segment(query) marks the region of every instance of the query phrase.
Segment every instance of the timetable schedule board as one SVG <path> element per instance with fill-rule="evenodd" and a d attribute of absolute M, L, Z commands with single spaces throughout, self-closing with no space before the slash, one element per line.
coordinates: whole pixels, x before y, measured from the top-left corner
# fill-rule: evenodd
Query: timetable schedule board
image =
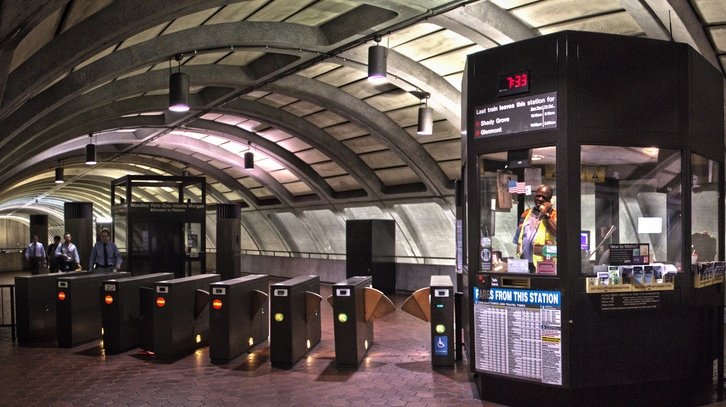
<path fill-rule="evenodd" d="M 550 291 L 496 288 L 485 290 L 474 288 L 474 340 L 476 360 L 476 369 L 480 371 L 535 381 L 547 384 L 562 385 L 561 295 L 559 291 Z"/>

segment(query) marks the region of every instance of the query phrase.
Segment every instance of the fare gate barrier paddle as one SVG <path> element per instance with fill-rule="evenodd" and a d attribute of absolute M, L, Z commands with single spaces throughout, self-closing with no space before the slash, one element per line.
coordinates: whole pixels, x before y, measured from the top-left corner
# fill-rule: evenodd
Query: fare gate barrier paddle
<path fill-rule="evenodd" d="M 57 293 L 56 289 L 58 278 L 87 274 L 86 272 L 63 272 L 55 273 L 15 277 L 15 291 L 17 334 L 19 342 L 22 345 L 44 341 L 55 340 L 57 334 L 56 297 Z"/>
<path fill-rule="evenodd" d="M 214 362 L 226 362 L 249 350 L 267 339 L 269 335 L 269 310 L 268 301 L 269 275 L 249 275 L 233 279 L 213 283 L 209 285 L 211 297 L 209 340 L 209 351 L 210 359 Z"/>
<path fill-rule="evenodd" d="M 366 354 L 374 339 L 373 320 L 384 316 L 394 311 L 395 307 L 391 300 L 382 292 L 371 287 L 372 283 L 372 276 L 355 276 L 332 285 L 332 294 L 327 300 L 333 308 L 333 314 L 335 345 L 336 365 L 359 365 Z"/>
<path fill-rule="evenodd" d="M 174 273 L 155 273 L 153 274 L 143 275 L 125 278 L 105 280 L 102 284 L 103 293 L 102 304 L 102 317 L 104 348 L 107 353 L 119 353 L 139 346 L 141 339 L 141 296 L 140 291 L 142 287 L 149 287 L 155 282 L 174 278 Z"/>
<path fill-rule="evenodd" d="M 160 281 L 154 284 L 153 297 L 153 346 L 152 351 L 159 357 L 174 357 L 184 353 L 188 353 L 205 344 L 208 340 L 209 322 L 209 314 L 207 310 L 209 302 L 208 284 L 221 280 L 219 274 L 201 274 L 172 280 Z"/>
<path fill-rule="evenodd" d="M 272 365 L 288 367 L 293 365 L 303 356 L 320 342 L 321 334 L 320 303 L 322 299 L 320 295 L 320 280 L 318 276 L 301 276 L 270 285 L 270 360 Z"/>
<path fill-rule="evenodd" d="M 101 287 L 103 281 L 112 278 L 122 278 L 131 276 L 130 272 L 110 272 L 106 273 L 86 273 L 82 275 L 65 276 L 57 280 L 57 301 L 56 305 L 57 327 L 57 338 L 59 347 L 72 347 L 84 342 L 101 338 L 102 334 Z"/>
<path fill-rule="evenodd" d="M 431 332 L 431 359 L 433 367 L 452 367 L 455 363 L 456 354 L 455 350 L 456 340 L 454 321 L 455 315 L 455 294 L 453 284 L 449 276 L 431 276 L 430 286 L 417 290 L 401 306 L 402 310 L 426 322 L 430 322 Z"/>

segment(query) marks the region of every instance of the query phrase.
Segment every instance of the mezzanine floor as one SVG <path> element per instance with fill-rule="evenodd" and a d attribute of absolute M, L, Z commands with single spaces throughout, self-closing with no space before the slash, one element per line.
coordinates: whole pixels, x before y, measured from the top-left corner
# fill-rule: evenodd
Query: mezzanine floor
<path fill-rule="evenodd" d="M 211 364 L 206 347 L 174 361 L 161 361 L 135 350 L 118 355 L 104 355 L 100 341 L 94 341 L 69 349 L 59 349 L 52 343 L 30 347 L 22 347 L 10 342 L 10 329 L 0 329 L 0 406 L 90 406 L 101 405 L 124 406 L 286 406 L 498 406 L 477 400 L 474 385 L 467 380 L 467 365 L 459 364 L 453 369 L 432 369 L 428 345 L 430 336 L 427 324 L 399 310 L 375 322 L 375 341 L 364 361 L 358 369 L 340 369 L 335 364 L 332 316 L 332 308 L 323 300 L 322 307 L 322 342 L 290 370 L 272 368 L 269 362 L 269 345 L 266 341 L 249 354 L 245 354 L 224 365 Z M 12 283 L 14 273 L 0 273 L 0 283 Z M 397 295 L 392 298 L 398 309 L 405 299 L 406 295 Z M 320 290 L 324 297 L 330 294 L 330 285 L 323 285 Z M 712 405 L 726 406 L 726 401 Z"/>

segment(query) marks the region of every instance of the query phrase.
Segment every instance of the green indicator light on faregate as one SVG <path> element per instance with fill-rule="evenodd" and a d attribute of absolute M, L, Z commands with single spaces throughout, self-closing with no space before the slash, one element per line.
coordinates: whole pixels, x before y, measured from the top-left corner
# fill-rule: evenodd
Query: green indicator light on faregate
<path fill-rule="evenodd" d="M 347 314 L 345 313 L 340 313 L 338 316 L 338 321 L 342 323 L 343 323 L 347 322 L 348 318 Z"/>
<path fill-rule="evenodd" d="M 444 325 L 442 324 L 437 324 L 435 327 L 435 331 L 440 334 L 443 334 L 445 331 L 446 330 Z"/>
<path fill-rule="evenodd" d="M 444 304 L 436 304 L 436 308 L 444 308 Z"/>
<path fill-rule="evenodd" d="M 281 313 L 275 313 L 274 316 L 274 320 L 277 322 L 282 322 L 284 319 L 284 315 Z"/>

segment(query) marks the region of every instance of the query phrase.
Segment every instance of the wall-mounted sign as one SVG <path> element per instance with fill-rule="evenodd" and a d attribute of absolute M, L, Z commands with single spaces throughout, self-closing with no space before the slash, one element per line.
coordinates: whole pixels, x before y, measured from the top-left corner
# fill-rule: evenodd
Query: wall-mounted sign
<path fill-rule="evenodd" d="M 612 244 L 609 246 L 610 256 L 609 265 L 642 265 L 649 264 L 650 260 L 649 251 L 649 244 L 646 243 L 642 244 L 637 243 L 635 244 Z"/>
<path fill-rule="evenodd" d="M 496 103 L 475 108 L 473 132 L 475 138 L 479 138 L 556 128 L 557 124 L 557 91 L 543 94 L 528 96 L 515 99 L 503 100 Z"/>

